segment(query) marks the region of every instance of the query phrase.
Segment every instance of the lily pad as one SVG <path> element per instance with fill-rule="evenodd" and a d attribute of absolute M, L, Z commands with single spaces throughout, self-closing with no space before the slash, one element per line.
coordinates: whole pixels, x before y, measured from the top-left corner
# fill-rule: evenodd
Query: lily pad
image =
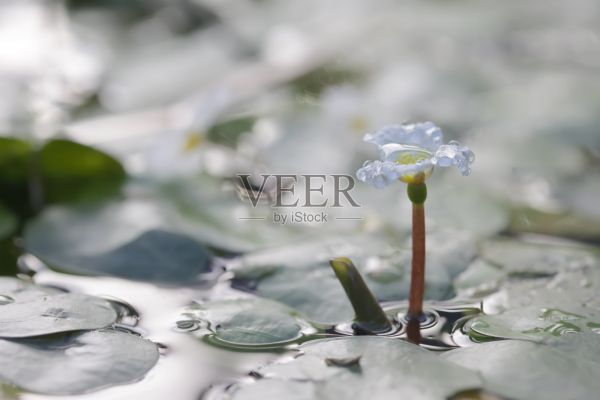
<path fill-rule="evenodd" d="M 570 212 L 563 212 L 555 213 L 545 212 L 529 208 L 521 208 L 513 211 L 510 227 L 511 231 L 519 233 L 534 233 L 571 238 L 576 240 L 595 241 L 600 237 L 600 216 L 596 215 L 590 216 L 583 216 Z"/>
<path fill-rule="evenodd" d="M 354 317 L 354 312 L 339 282 L 328 264 L 324 263 L 315 268 L 295 269 L 283 269 L 277 273 L 260 280 L 256 289 L 257 295 L 281 302 L 297 310 L 307 316 L 313 322 L 324 325 L 332 325 L 340 322 L 351 321 Z"/>
<path fill-rule="evenodd" d="M 286 304 L 304 314 L 308 319 L 317 324 L 328 325 L 352 320 L 354 313 L 339 282 L 328 263 L 331 258 L 344 255 L 355 257 L 365 256 L 369 251 L 376 251 L 388 247 L 384 243 L 374 240 L 366 241 L 366 238 L 355 237 L 343 239 L 332 239 L 323 241 L 299 243 L 293 246 L 281 246 L 246 254 L 230 262 L 229 267 L 235 274 L 234 284 L 255 290 L 258 295 Z"/>
<path fill-rule="evenodd" d="M 103 328 L 113 323 L 117 318 L 117 313 L 108 301 L 100 298 L 80 294 L 66 293 L 54 295 L 42 296 L 27 300 L 11 302 L 0 306 L 0 337 L 9 338 L 18 338 L 45 335 L 62 332 Z"/>
<path fill-rule="evenodd" d="M 433 227 L 438 228 L 443 227 L 463 230 L 479 236 L 489 236 L 503 230 L 509 224 L 509 210 L 481 189 L 474 186 L 472 182 L 460 181 L 459 179 L 446 177 L 444 181 L 428 185 L 428 195 L 426 217 Z M 441 176 L 436 178 L 441 179 Z"/>
<path fill-rule="evenodd" d="M 11 277 L 0 277 L 0 303 L 7 304 L 17 301 L 25 301 L 44 296 L 64 293 L 64 291 L 51 287 L 41 285 L 37 285 L 32 282 L 17 278 Z"/>
<path fill-rule="evenodd" d="M 299 354 L 290 361 L 272 364 L 257 370 L 264 378 L 254 382 L 236 384 L 227 389 L 231 399 L 244 400 L 264 398 L 266 392 L 270 398 L 320 399 L 347 398 L 382 398 L 441 399 L 460 391 L 479 387 L 482 383 L 476 373 L 455 365 L 415 345 L 397 339 L 377 337 L 348 337 L 307 342 L 299 347 Z M 357 360 L 350 365 L 341 365 L 327 360 Z"/>
<path fill-rule="evenodd" d="M 0 340 L 0 379 L 10 382 L 28 391 L 53 395 L 72 395 L 94 391 L 111 386 L 134 382 L 142 378 L 156 363 L 159 355 L 156 345 L 151 342 L 127 333 L 114 331 L 93 331 L 89 332 L 66 335 L 14 340 Z"/>
<path fill-rule="evenodd" d="M 483 295 L 491 292 L 497 290 L 501 282 L 507 278 L 508 274 L 507 272 L 481 259 L 476 259 L 470 266 L 454 279 L 454 287 L 457 292 L 461 294 L 474 297 Z"/>
<path fill-rule="evenodd" d="M 161 187 L 158 198 L 170 225 L 202 242 L 230 253 L 245 253 L 268 248 L 289 246 L 290 243 L 300 243 L 320 239 L 327 242 L 331 239 L 349 236 L 350 221 L 337 221 L 334 217 L 335 208 L 328 212 L 329 222 L 320 224 L 300 223 L 288 223 L 274 222 L 274 209 L 267 204 L 260 203 L 254 208 L 249 200 L 244 201 L 240 199 L 240 188 L 236 186 L 237 181 L 227 181 L 204 175 L 200 175 L 192 179 L 188 179 L 171 182 Z M 287 209 L 287 213 L 307 210 L 299 207 Z"/>
<path fill-rule="evenodd" d="M 498 291 L 484 299 L 484 312 L 491 314 L 496 314 L 511 310 L 534 306 L 541 308 L 557 308 L 576 309 L 582 307 L 592 310 L 600 308 L 600 299 L 597 294 L 600 286 L 600 268 L 590 267 L 577 270 L 561 272 L 551 277 L 528 279 L 510 279 L 503 284 Z"/>
<path fill-rule="evenodd" d="M 499 315 L 486 315 L 478 316 L 469 323 L 470 329 L 480 335 L 496 338 L 507 339 L 520 339 L 540 341 L 553 336 L 557 337 L 563 335 L 589 331 L 591 327 L 600 326 L 600 313 L 584 308 L 570 308 L 549 308 L 529 307 L 509 310 Z"/>
<path fill-rule="evenodd" d="M 587 399 L 596 398 L 600 390 L 600 382 L 598 378 L 599 362 L 572 356 L 568 353 L 549 346 L 525 341 L 501 341 L 484 343 L 465 348 L 450 351 L 441 355 L 442 358 L 477 372 L 484 378 L 484 388 L 509 398 L 539 400 Z"/>
<path fill-rule="evenodd" d="M 211 271 L 213 260 L 211 252 L 203 246 L 185 235 L 156 228 L 159 224 L 151 206 L 142 202 L 130 202 L 128 203 L 109 203 L 103 206 L 57 207 L 50 208 L 27 226 L 24 238 L 26 248 L 32 253 L 54 268 L 66 272 L 85 275 L 105 275 L 150 282 L 169 284 L 186 284 L 201 280 L 201 274 Z"/>
<path fill-rule="evenodd" d="M 207 302 L 203 303 L 196 303 L 186 309 L 184 315 L 196 321 L 205 326 L 206 330 L 198 332 L 203 336 L 207 334 L 219 344 L 232 347 L 244 348 L 261 347 L 278 347 L 298 339 L 302 336 L 302 330 L 309 325 L 294 315 L 293 311 L 282 305 L 268 300 L 250 298 Z"/>
<path fill-rule="evenodd" d="M 375 297 L 381 301 L 392 301 L 407 300 L 410 283 L 410 251 L 406 250 L 392 252 L 386 242 L 364 238 L 301 244 L 295 246 L 282 246 L 247 254 L 232 261 L 229 266 L 235 275 L 234 284 L 253 290 L 260 296 L 281 302 L 303 313 L 311 322 L 325 326 L 350 321 L 355 316 L 339 282 L 331 270 L 327 260 L 342 255 L 349 256 L 355 263 Z M 452 297 L 452 281 L 451 274 L 459 271 L 463 263 L 465 268 L 473 254 L 468 247 L 462 254 L 454 256 L 458 251 L 452 246 L 446 244 L 437 251 L 431 251 L 431 261 L 426 271 L 426 298 L 430 300 L 442 300 Z"/>
<path fill-rule="evenodd" d="M 549 275 L 566 270 L 571 270 L 598 265 L 598 254 L 586 247 L 577 245 L 565 245 L 549 244 L 503 239 L 486 241 L 481 247 L 481 257 L 491 263 L 512 274 L 541 275 Z"/>

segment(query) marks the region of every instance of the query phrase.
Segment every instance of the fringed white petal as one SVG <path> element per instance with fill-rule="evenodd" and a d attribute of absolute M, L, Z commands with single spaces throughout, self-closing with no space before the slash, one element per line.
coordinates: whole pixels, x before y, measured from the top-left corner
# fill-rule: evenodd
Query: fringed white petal
<path fill-rule="evenodd" d="M 364 141 L 380 146 L 392 143 L 417 146 L 433 152 L 435 152 L 443 142 L 443 134 L 440 128 L 430 122 L 399 125 L 390 125 L 382 128 L 373 133 L 365 134 Z"/>
<path fill-rule="evenodd" d="M 451 141 L 449 144 L 440 146 L 436 152 L 432 160 L 434 164 L 440 167 L 444 167 L 457 166 L 463 176 L 469 175 L 471 171 L 470 167 L 475 158 L 474 153 L 467 147 L 456 141 Z"/>
<path fill-rule="evenodd" d="M 368 161 L 357 172 L 358 179 L 378 188 L 382 188 L 395 181 L 400 180 L 407 183 L 423 182 L 432 172 L 434 166 L 443 167 L 457 166 L 463 176 L 469 175 L 471 171 L 470 167 L 474 160 L 474 153 L 467 147 L 462 145 L 458 142 L 452 141 L 448 144 L 442 144 L 443 134 L 439 127 L 430 122 L 386 126 L 372 134 L 365 135 L 364 140 L 377 145 L 380 151 L 380 160 Z"/>

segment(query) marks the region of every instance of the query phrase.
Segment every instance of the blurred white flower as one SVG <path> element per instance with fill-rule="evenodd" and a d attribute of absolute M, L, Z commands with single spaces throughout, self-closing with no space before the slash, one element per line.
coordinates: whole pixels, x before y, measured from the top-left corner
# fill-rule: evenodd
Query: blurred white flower
<path fill-rule="evenodd" d="M 444 167 L 457 166 L 464 176 L 469 175 L 471 171 L 470 166 L 474 160 L 474 153 L 468 148 L 455 141 L 443 145 L 443 134 L 440 128 L 430 122 L 386 126 L 374 133 L 365 135 L 364 141 L 376 144 L 380 152 L 380 160 L 368 161 L 357 172 L 358 179 L 378 188 L 382 188 L 396 180 L 400 180 L 406 183 L 422 183 L 430 176 L 433 171 L 434 166 Z"/>

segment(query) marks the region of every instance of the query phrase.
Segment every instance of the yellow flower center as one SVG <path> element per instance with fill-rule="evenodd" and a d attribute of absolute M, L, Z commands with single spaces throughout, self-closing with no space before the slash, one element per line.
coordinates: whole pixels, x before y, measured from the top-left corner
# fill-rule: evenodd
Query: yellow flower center
<path fill-rule="evenodd" d="M 202 134 L 198 133 L 192 133 L 187 136 L 187 137 L 183 147 L 184 152 L 190 152 L 196 149 L 200 146 L 204 139 Z"/>
<path fill-rule="evenodd" d="M 415 164 L 421 161 L 431 158 L 433 156 L 428 151 L 417 148 L 406 148 L 408 149 L 399 151 L 395 161 L 399 164 L 404 165 L 408 165 Z M 398 179 L 408 184 L 415 184 L 422 183 L 433 173 L 433 166 L 429 166 L 424 170 L 413 173 L 408 173 L 403 175 Z"/>

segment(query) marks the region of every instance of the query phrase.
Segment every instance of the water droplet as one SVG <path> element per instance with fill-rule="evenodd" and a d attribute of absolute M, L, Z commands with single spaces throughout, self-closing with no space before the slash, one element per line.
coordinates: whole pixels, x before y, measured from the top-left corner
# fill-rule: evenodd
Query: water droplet
<path fill-rule="evenodd" d="M 200 323 L 199 325 L 198 321 L 192 320 L 181 320 L 176 322 L 176 326 L 178 330 L 188 332 L 198 330 L 200 327 Z"/>

